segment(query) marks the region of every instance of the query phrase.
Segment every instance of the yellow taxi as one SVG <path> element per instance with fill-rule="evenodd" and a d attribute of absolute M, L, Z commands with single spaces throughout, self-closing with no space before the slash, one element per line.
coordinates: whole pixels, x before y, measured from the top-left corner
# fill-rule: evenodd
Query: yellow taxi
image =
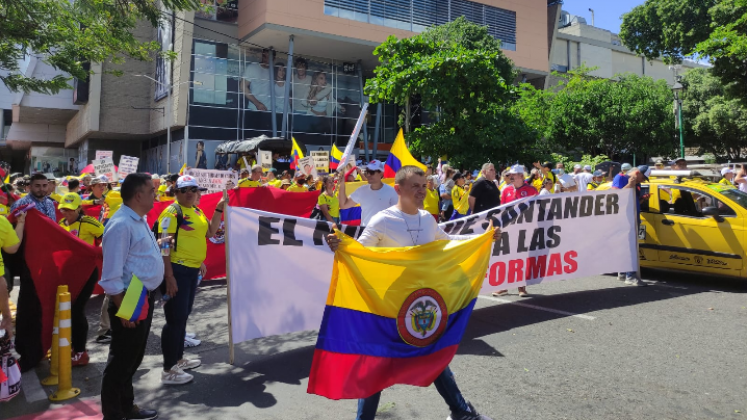
<path fill-rule="evenodd" d="M 677 270 L 747 278 L 745 223 L 747 219 L 747 194 L 730 185 L 715 182 L 719 175 L 687 171 L 652 171 L 649 182 L 641 184 L 642 193 L 649 196 L 641 204 L 641 225 L 639 229 L 639 258 L 641 266 L 658 269 Z M 599 190 L 610 189 L 610 183 L 598 186 Z"/>

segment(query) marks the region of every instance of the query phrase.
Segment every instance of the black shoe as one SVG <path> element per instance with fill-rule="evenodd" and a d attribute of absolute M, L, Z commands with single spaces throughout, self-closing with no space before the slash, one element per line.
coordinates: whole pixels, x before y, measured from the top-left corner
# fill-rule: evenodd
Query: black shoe
<path fill-rule="evenodd" d="M 150 420 L 155 419 L 159 416 L 156 410 L 141 409 L 136 405 L 134 405 L 131 411 L 126 417 L 126 419 L 131 420 Z"/>
<path fill-rule="evenodd" d="M 449 416 L 447 420 L 493 420 L 485 415 L 480 415 L 472 405 L 471 403 L 468 403 L 468 410 L 460 413 L 456 413 L 452 412 L 450 416 Z"/>
<path fill-rule="evenodd" d="M 97 337 L 95 341 L 98 343 L 103 344 L 107 344 L 111 343 L 112 338 L 111 337 L 111 331 L 107 331 L 104 335 L 101 335 Z"/>

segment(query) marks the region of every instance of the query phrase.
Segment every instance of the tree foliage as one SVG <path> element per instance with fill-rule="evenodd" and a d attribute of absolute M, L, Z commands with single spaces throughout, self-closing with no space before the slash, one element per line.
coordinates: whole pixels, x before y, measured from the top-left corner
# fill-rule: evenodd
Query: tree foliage
<path fill-rule="evenodd" d="M 432 156 L 447 155 L 455 165 L 473 165 L 489 159 L 495 162 L 502 162 L 512 158 L 519 145 L 533 140 L 532 133 L 510 106 L 516 95 L 512 83 L 515 75 L 511 61 L 501 53 L 499 41 L 488 34 L 486 27 L 475 25 L 462 17 L 439 27 L 433 27 L 414 37 L 401 39 L 391 36 L 373 52 L 379 57 L 380 65 L 374 70 L 375 76 L 367 81 L 365 91 L 372 103 L 392 102 L 405 107 L 411 98 L 418 97 L 423 108 L 431 111 L 431 122 L 406 135 L 414 152 Z"/>
<path fill-rule="evenodd" d="M 705 69 L 693 69 L 686 73 L 682 82 L 686 89 L 683 94 L 683 119 L 686 132 L 685 139 L 688 146 L 700 148 L 698 154 L 712 153 L 718 161 L 740 161 L 747 158 L 747 107 L 738 99 L 729 97 L 726 93 L 727 89 L 722 84 L 720 80 Z"/>
<path fill-rule="evenodd" d="M 680 62 L 685 58 L 707 58 L 713 65 L 713 73 L 729 88 L 727 94 L 747 101 L 747 39 L 747 0 L 648 0 L 623 16 L 620 33 L 620 38 L 627 47 L 649 59 L 661 58 L 668 63 Z"/>
<path fill-rule="evenodd" d="M 12 91 L 34 91 L 50 94 L 69 87 L 70 76 L 58 75 L 51 79 L 41 79 L 22 74 L 18 63 L 27 56 L 34 56 L 56 69 L 83 80 L 87 75 L 82 63 L 110 60 L 119 64 L 126 58 L 140 60 L 150 60 L 159 48 L 156 42 L 140 42 L 133 36 L 132 31 L 140 21 L 146 21 L 156 27 L 164 17 L 161 7 L 172 10 L 194 10 L 200 8 L 200 0 L 163 0 L 159 2 L 148 0 L 0 0 L 0 80 Z"/>

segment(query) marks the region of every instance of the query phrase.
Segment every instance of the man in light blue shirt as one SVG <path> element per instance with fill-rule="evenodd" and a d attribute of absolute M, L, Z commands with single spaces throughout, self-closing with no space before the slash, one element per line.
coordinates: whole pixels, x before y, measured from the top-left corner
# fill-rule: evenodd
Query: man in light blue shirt
<path fill-rule="evenodd" d="M 145 217 L 153 207 L 156 192 L 150 176 L 142 173 L 129 174 L 122 184 L 121 193 L 123 203 L 119 210 L 108 222 L 103 237 L 103 261 L 102 276 L 99 283 L 109 298 L 108 312 L 111 323 L 111 341 L 108 359 L 102 378 L 101 400 L 104 420 L 137 419 L 153 419 L 157 417 L 157 411 L 137 408 L 134 404 L 134 395 L 132 379 L 143 358 L 152 320 L 154 300 L 151 292 L 160 286 L 164 275 L 163 259 L 157 242 Z M 145 319 L 135 322 L 115 317 L 134 274 L 148 290 L 148 313 Z"/>

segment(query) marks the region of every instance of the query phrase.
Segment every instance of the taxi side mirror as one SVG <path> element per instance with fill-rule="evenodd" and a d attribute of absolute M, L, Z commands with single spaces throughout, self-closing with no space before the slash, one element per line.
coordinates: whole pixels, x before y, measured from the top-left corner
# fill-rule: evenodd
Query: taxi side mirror
<path fill-rule="evenodd" d="M 705 216 L 711 216 L 718 222 L 722 222 L 724 219 L 721 217 L 719 209 L 716 207 L 706 207 L 702 209 L 701 213 Z"/>

